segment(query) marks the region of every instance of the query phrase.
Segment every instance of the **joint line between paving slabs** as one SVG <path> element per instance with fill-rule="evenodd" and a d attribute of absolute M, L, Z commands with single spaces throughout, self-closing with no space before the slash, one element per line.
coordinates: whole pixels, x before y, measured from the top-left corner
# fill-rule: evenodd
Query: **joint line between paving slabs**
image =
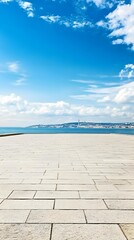
<path fill-rule="evenodd" d="M 118 225 L 121 231 L 126 239 L 127 240 L 129 240 L 124 232 L 121 227 L 119 223 Z"/>
<path fill-rule="evenodd" d="M 86 225 L 88 223 L 85 211 L 84 209 L 83 211 L 86 222 Z"/>
<path fill-rule="evenodd" d="M 81 199 L 80 192 L 78 189 L 78 193 L 79 199 Z"/>
<path fill-rule="evenodd" d="M 29 213 L 26 219 L 25 223 L 27 223 L 29 217 L 32 210 L 29 210 Z"/>
<path fill-rule="evenodd" d="M 54 209 L 55 209 L 55 205 L 56 199 L 54 199 L 53 208 Z"/>
<path fill-rule="evenodd" d="M 51 225 L 50 238 L 50 240 L 52 240 L 53 227 L 53 222 Z"/>
<path fill-rule="evenodd" d="M 6 199 L 8 199 L 10 196 L 14 191 L 13 189 L 9 195 L 8 195 Z M 4 200 L 4 199 L 3 198 L 3 200 Z"/>
<path fill-rule="evenodd" d="M 34 193 L 33 199 L 34 199 L 37 192 L 37 190 L 35 190 L 35 195 Z"/>
<path fill-rule="evenodd" d="M 106 199 L 102 199 L 107 208 L 108 210 L 109 208 L 105 200 Z"/>

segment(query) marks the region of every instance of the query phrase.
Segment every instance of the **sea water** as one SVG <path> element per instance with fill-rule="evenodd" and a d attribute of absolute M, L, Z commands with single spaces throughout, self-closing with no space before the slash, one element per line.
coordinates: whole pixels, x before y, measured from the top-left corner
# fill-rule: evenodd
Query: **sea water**
<path fill-rule="evenodd" d="M 73 134 L 125 134 L 134 135 L 134 129 L 126 129 L 128 128 L 122 129 L 116 129 L 112 128 L 108 129 L 104 128 L 33 128 L 25 127 L 27 128 L 17 127 L 0 127 L 0 134 L 7 133 L 17 133 L 34 134 L 70 134 L 68 133 Z"/>

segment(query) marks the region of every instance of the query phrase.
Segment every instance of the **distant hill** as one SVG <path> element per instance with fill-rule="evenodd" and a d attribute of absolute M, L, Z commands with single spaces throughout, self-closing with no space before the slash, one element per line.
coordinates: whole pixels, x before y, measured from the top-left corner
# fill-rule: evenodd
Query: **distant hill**
<path fill-rule="evenodd" d="M 54 124 L 44 124 L 32 125 L 28 127 L 30 128 L 134 128 L 134 122 L 118 123 L 103 123 L 87 122 L 68 122 L 70 123 Z"/>

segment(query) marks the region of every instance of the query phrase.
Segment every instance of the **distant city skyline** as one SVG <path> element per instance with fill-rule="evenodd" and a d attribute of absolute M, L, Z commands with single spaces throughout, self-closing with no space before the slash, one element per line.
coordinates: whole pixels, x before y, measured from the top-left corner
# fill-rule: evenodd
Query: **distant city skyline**
<path fill-rule="evenodd" d="M 100 122 L 134 122 L 134 0 L 71 0 L 41 0 L 43 1 L 31 0 L 26 1 L 18 0 L 0 0 L 0 126 L 26 126 L 36 124 L 51 124 L 77 121 Z"/>

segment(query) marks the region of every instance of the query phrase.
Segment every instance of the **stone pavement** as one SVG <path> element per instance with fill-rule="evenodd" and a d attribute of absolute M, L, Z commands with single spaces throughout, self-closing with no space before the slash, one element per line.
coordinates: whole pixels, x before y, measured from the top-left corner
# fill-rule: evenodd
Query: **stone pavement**
<path fill-rule="evenodd" d="M 130 240 L 134 239 L 134 137 L 126 135 L 103 135 L 81 134 L 55 134 L 43 135 L 23 135 L 0 138 L 0 240 L 20 240 L 24 239 L 29 240 Z"/>

